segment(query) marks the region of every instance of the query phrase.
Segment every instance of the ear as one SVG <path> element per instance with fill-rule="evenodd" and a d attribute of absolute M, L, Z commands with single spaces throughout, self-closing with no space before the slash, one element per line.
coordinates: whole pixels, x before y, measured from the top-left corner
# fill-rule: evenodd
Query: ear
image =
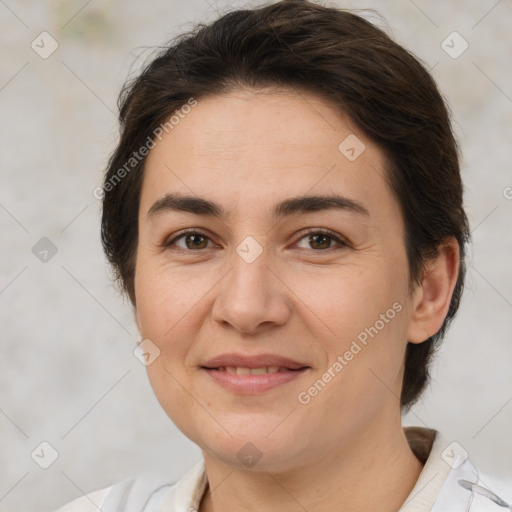
<path fill-rule="evenodd" d="M 408 331 L 408 341 L 415 343 L 421 343 L 436 333 L 441 327 L 448 312 L 453 292 L 457 281 L 459 270 L 459 246 L 457 240 L 453 237 L 449 237 L 439 246 L 437 256 L 427 262 L 420 284 L 413 293 L 413 312 Z"/>

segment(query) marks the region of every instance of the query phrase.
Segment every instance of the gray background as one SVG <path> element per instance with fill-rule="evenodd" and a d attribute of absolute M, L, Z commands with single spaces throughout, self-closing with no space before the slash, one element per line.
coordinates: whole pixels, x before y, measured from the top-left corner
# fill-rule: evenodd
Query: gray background
<path fill-rule="evenodd" d="M 157 474 L 174 480 L 200 458 L 200 450 L 181 434 L 162 411 L 148 384 L 144 366 L 131 354 L 138 339 L 129 302 L 121 300 L 113 287 L 99 241 L 100 202 L 91 193 L 101 183 L 102 171 L 117 139 L 116 97 L 131 67 L 135 72 L 153 47 L 192 27 L 195 22 L 213 20 L 218 13 L 257 2 L 169 1 L 0 1 L 2 60 L 0 73 L 1 155 L 0 225 L 2 250 L 0 286 L 2 324 L 0 370 L 0 511 L 49 511 L 76 497 L 131 476 Z M 510 74 L 512 1 L 502 0 L 437 2 L 392 0 L 385 2 L 330 2 L 329 6 L 378 8 L 387 21 L 387 31 L 428 65 L 453 111 L 454 125 L 462 148 L 466 203 L 475 241 L 469 253 L 467 285 L 461 311 L 449 332 L 434 366 L 432 386 L 403 423 L 434 427 L 463 446 L 480 469 L 504 479 L 512 477 L 512 343 L 511 231 L 512 187 L 511 163 L 512 89 Z M 51 33 L 60 47 L 49 57 L 43 60 L 30 46 L 43 30 Z M 49 442 L 60 455 L 45 471 L 30 456 L 43 440 Z M 455 30 L 470 44 L 459 58 L 449 57 L 440 44 Z M 58 251 L 42 263 L 31 250 L 42 237 L 49 237 Z M 456 51 L 462 41 L 446 40 Z"/>

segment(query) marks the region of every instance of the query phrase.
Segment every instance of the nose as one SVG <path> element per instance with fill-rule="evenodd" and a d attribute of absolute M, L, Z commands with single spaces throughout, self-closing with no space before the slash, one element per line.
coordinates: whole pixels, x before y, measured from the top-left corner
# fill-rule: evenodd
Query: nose
<path fill-rule="evenodd" d="M 255 261 L 247 262 L 234 250 L 231 269 L 219 284 L 219 291 L 214 302 L 212 312 L 213 319 L 222 324 L 231 326 L 241 333 L 254 334 L 273 326 L 284 325 L 288 320 L 291 313 L 291 302 L 288 297 L 289 290 L 277 272 L 270 267 L 264 251 Z"/>

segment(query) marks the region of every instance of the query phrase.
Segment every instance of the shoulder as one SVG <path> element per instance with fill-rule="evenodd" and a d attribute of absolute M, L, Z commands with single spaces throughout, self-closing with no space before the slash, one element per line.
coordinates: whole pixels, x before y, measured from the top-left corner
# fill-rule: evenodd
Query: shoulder
<path fill-rule="evenodd" d="M 111 486 L 93 492 L 78 498 L 57 509 L 55 512 L 96 512 L 102 509 L 106 498 L 113 486 Z"/>
<path fill-rule="evenodd" d="M 512 478 L 505 479 L 499 478 L 494 474 L 483 473 L 478 470 L 478 479 L 476 483 L 472 483 L 465 481 L 458 481 L 459 485 L 464 486 L 470 495 L 470 512 L 490 512 L 495 510 L 499 512 L 506 510 L 512 509 Z"/>
<path fill-rule="evenodd" d="M 164 510 L 188 510 L 192 503 L 196 502 L 201 496 L 206 484 L 203 460 L 189 470 L 179 481 L 172 483 L 162 483 L 161 479 L 148 475 L 138 478 L 128 479 L 111 486 L 93 492 L 78 498 L 55 511 L 56 512 L 99 512 L 139 512 L 143 511 L 156 512 L 164 505 Z"/>
<path fill-rule="evenodd" d="M 139 512 L 146 509 L 149 504 L 152 506 L 158 502 L 171 490 L 176 486 L 171 483 L 160 485 L 156 482 L 154 478 L 139 478 L 137 479 L 128 479 L 82 496 L 72 501 L 55 511 L 56 512 L 98 512 L 99 509 L 102 512 Z"/>
<path fill-rule="evenodd" d="M 424 467 L 414 487 L 400 512 L 417 512 L 421 511 L 440 512 L 500 512 L 508 509 L 512 511 L 512 483 L 509 478 L 499 478 L 493 475 L 480 471 L 470 458 L 468 453 L 458 442 L 447 439 L 438 431 L 421 427 L 406 427 L 405 432 L 411 448 L 417 457 L 424 463 Z"/>
<path fill-rule="evenodd" d="M 512 497 L 510 493 L 512 489 L 512 481 L 500 479 L 495 475 L 481 472 L 478 468 L 468 457 L 467 452 L 462 455 L 458 454 L 450 462 L 451 468 L 440 490 L 433 512 L 457 511 L 474 512 L 500 512 L 506 509 L 512 509 Z"/>

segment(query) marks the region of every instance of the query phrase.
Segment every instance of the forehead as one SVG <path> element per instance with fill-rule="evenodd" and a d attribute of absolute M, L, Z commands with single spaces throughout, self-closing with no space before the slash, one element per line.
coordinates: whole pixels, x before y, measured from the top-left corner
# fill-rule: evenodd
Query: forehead
<path fill-rule="evenodd" d="M 280 198 L 317 193 L 341 193 L 348 197 L 366 198 L 370 202 L 376 202 L 380 195 L 392 202 L 391 192 L 385 180 L 385 160 L 382 151 L 362 134 L 345 114 L 321 96 L 301 90 L 282 89 L 270 91 L 237 90 L 226 94 L 199 99 L 197 105 L 182 116 L 169 132 L 164 134 L 147 156 L 141 202 L 141 211 L 147 211 L 155 199 L 170 191 L 176 191 L 189 195 L 210 196 L 220 203 L 260 206 Z"/>

